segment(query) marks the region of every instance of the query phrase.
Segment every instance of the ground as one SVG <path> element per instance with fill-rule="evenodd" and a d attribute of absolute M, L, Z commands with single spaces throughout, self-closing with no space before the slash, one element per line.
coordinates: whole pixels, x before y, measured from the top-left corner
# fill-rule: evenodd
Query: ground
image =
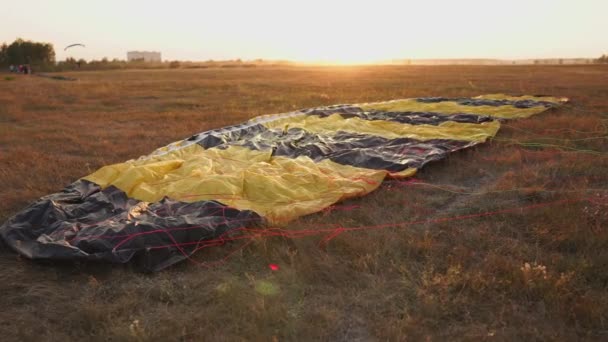
<path fill-rule="evenodd" d="M 58 190 L 105 164 L 125 161 L 197 132 L 240 122 L 253 116 L 327 104 L 374 101 L 423 96 L 471 96 L 490 93 L 541 94 L 570 97 L 572 103 L 532 118 L 507 122 L 493 141 L 426 166 L 412 181 L 388 181 L 370 196 L 345 202 L 325 212 L 304 217 L 288 225 L 287 229 L 333 226 L 379 228 L 297 239 L 261 238 L 248 245 L 227 245 L 197 254 L 194 260 L 155 274 L 142 274 L 131 265 L 31 262 L 0 246 L 0 335 L 3 340 L 142 340 L 182 341 L 205 340 L 335 340 L 339 341 L 468 340 L 608 340 L 608 66 L 388 66 L 380 67 L 298 67 L 216 68 L 189 70 L 142 70 L 65 73 L 77 82 L 18 75 L 0 78 L 0 222 L 41 196 Z M 209 266 L 205 261 L 222 261 Z"/>

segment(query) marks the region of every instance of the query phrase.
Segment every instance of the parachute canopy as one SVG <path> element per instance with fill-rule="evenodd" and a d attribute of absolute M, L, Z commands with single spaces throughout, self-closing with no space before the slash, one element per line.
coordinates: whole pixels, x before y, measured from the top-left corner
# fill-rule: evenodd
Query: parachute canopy
<path fill-rule="evenodd" d="M 76 43 L 77 44 L 72 44 L 65 47 L 64 50 L 65 51 L 71 48 L 79 46 L 81 47 L 85 47 L 85 45 L 84 44 Z"/>
<path fill-rule="evenodd" d="M 186 258 L 204 243 L 229 233 L 268 222 L 279 224 L 322 210 L 341 200 L 366 194 L 377 188 L 386 177 L 408 178 L 428 162 L 444 158 L 448 153 L 476 145 L 494 136 L 500 127 L 500 119 L 524 118 L 560 105 L 565 99 L 543 96 L 486 95 L 473 98 L 452 98 L 434 97 L 361 104 L 318 107 L 287 113 L 261 116 L 241 124 L 203 132 L 161 148 L 137 159 L 104 167 L 70 185 L 61 192 L 44 197 L 17 214 L 0 227 L 0 237 L 17 252 L 31 259 L 92 259 L 123 263 L 139 255 L 149 270 L 159 270 Z"/>

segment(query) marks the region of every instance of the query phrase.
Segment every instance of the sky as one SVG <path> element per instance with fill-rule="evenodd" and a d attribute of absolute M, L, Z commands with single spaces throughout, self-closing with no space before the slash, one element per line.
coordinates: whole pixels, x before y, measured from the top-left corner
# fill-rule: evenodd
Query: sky
<path fill-rule="evenodd" d="M 149 1 L 131 0 L 44 0 L 14 1 L 2 0 L 0 7 L 0 41 L 9 43 L 18 37 L 31 40 L 49 42 L 54 45 L 58 61 L 69 57 L 90 59 L 113 58 L 126 59 L 126 52 L 132 50 L 161 51 L 164 60 L 180 60 L 279 59 L 307 62 L 361 63 L 414 58 L 498 58 L 503 59 L 597 57 L 608 52 L 608 0 L 403 0 L 343 1 L 321 0 L 229 0 L 217 1 L 195 0 Z M 87 48 L 73 48 L 64 53 L 63 48 L 74 43 L 83 43 Z"/>

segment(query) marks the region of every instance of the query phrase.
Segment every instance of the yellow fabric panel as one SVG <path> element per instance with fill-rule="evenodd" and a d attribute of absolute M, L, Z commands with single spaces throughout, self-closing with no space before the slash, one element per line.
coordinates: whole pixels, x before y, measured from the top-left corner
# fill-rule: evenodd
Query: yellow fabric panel
<path fill-rule="evenodd" d="M 417 170 L 416 168 L 409 168 L 402 171 L 396 172 L 390 172 L 388 176 L 392 178 L 397 178 L 397 179 L 401 178 L 405 178 L 413 176 L 416 174 Z"/>
<path fill-rule="evenodd" d="M 343 165 L 327 160 L 316 163 L 308 157 L 299 157 L 294 159 L 286 157 L 271 157 L 270 151 L 256 151 L 241 147 L 230 147 L 224 150 L 215 148 L 206 150 L 198 145 L 191 145 L 164 155 L 107 166 L 84 178 L 105 187 L 113 185 L 126 192 L 129 197 L 148 202 L 156 202 L 166 196 L 172 199 L 187 202 L 206 200 L 216 200 L 241 210 L 246 209 L 253 210 L 273 223 L 285 222 L 301 216 L 319 211 L 343 199 L 367 194 L 377 188 L 388 173 L 384 170 L 373 170 Z M 415 169 L 408 169 L 409 174 L 415 173 Z"/>
<path fill-rule="evenodd" d="M 568 98 L 560 98 L 548 96 L 534 96 L 530 95 L 516 96 L 511 96 L 503 94 L 489 94 L 485 95 L 481 95 L 474 98 L 479 99 L 502 100 L 512 100 L 510 101 L 527 100 L 542 101 L 555 103 L 556 104 L 560 104 L 568 101 Z"/>
<path fill-rule="evenodd" d="M 243 195 L 243 200 L 222 201 L 237 208 L 245 208 L 254 210 L 264 216 L 272 222 L 285 222 L 301 216 L 319 211 L 335 203 L 347 198 L 365 195 L 378 187 L 387 174 L 385 170 L 373 170 L 343 165 L 327 160 L 316 163 L 307 157 L 299 157 L 295 159 L 284 157 L 278 157 L 273 159 L 268 163 L 254 165 L 246 170 Z"/>
<path fill-rule="evenodd" d="M 229 174 L 241 168 L 244 163 L 269 160 L 271 151 L 256 151 L 240 147 L 232 147 L 228 149 L 216 149 L 204 150 L 198 145 L 194 144 L 180 149 L 174 150 L 166 154 L 150 157 L 146 157 L 103 167 L 84 179 L 94 182 L 104 188 L 112 184 L 129 194 L 143 189 L 133 189 L 132 185 L 142 181 L 158 183 L 173 181 L 165 178 L 169 174 L 182 177 L 191 176 L 195 177 L 201 173 Z M 163 197 L 159 196 L 155 201 Z"/>
<path fill-rule="evenodd" d="M 318 133 L 332 135 L 338 131 L 342 131 L 379 136 L 390 139 L 401 138 L 411 138 L 419 140 L 446 139 L 478 142 L 482 142 L 496 134 L 500 126 L 498 121 L 487 122 L 482 124 L 460 123 L 452 121 L 446 121 L 437 126 L 431 125 L 413 125 L 381 120 L 365 120 L 355 117 L 345 119 L 337 113 L 327 117 L 322 117 L 311 115 L 302 115 L 285 117 L 263 123 L 264 126 L 270 129 L 278 129 L 301 128 L 313 133 Z"/>
<path fill-rule="evenodd" d="M 111 185 L 113 181 L 119 177 L 124 171 L 128 170 L 130 165 L 128 163 L 122 163 L 104 166 L 93 173 L 82 178 L 98 184 L 101 188 L 105 188 Z"/>
<path fill-rule="evenodd" d="M 523 108 L 517 108 L 511 105 L 499 106 L 473 106 L 461 105 L 455 102 L 446 101 L 434 103 L 429 103 L 419 102 L 415 99 L 405 99 L 392 101 L 376 103 L 360 104 L 358 106 L 365 110 L 398 111 L 431 112 L 449 115 L 459 113 L 463 113 L 481 115 L 488 115 L 501 118 L 525 118 L 547 110 L 543 107 Z"/>

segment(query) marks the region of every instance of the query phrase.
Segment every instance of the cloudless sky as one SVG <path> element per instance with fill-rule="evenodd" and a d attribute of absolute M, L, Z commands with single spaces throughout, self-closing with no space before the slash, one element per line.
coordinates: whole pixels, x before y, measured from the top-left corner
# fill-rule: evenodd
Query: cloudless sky
<path fill-rule="evenodd" d="M 195 0 L 149 1 L 131 0 L 40 0 L 18 1 L 3 0 L 0 6 L 0 41 L 11 42 L 17 37 L 54 43 L 58 61 L 69 56 L 88 59 L 115 58 L 125 59 L 128 50 L 161 50 L 164 60 L 250 59 L 261 58 L 354 63 L 407 58 L 518 58 L 595 57 L 608 52 L 608 0 L 404 0 L 400 1 L 378 0 L 370 1 L 292 0 L 233 0 L 213 1 Z M 63 48 L 70 43 L 85 43 L 86 49 L 71 49 L 64 53 Z"/>

